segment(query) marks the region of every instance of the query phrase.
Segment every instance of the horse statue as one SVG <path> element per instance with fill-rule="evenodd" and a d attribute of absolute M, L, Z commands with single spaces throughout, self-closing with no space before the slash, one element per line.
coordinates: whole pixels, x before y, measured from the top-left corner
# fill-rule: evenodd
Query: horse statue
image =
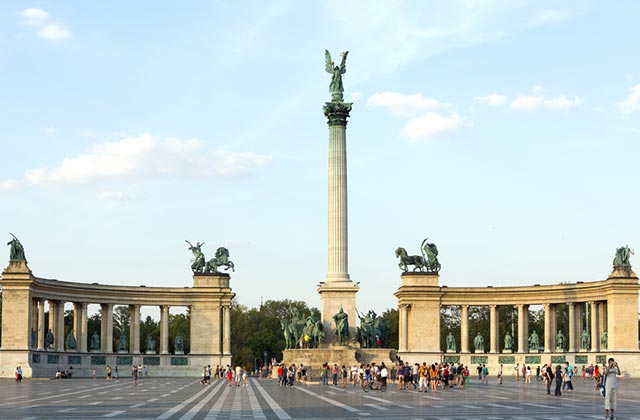
<path fill-rule="evenodd" d="M 426 261 L 426 267 L 427 271 L 439 273 L 441 266 L 437 258 L 438 254 L 438 250 L 435 244 L 427 242 L 428 238 L 427 238 L 422 242 L 421 249 L 422 253 L 425 261 Z"/>
<path fill-rule="evenodd" d="M 396 257 L 400 258 L 399 268 L 404 272 L 408 271 L 408 265 L 414 265 L 413 271 L 423 271 L 427 266 L 425 261 L 422 256 L 409 256 L 406 250 L 402 247 L 398 247 L 395 252 Z"/>
<path fill-rule="evenodd" d="M 196 247 L 187 240 L 185 240 L 189 245 L 188 249 L 192 252 L 194 257 L 192 261 L 191 268 L 193 273 L 198 273 L 202 272 L 205 267 L 205 257 L 200 247 L 205 244 L 197 241 Z"/>
<path fill-rule="evenodd" d="M 302 336 L 307 345 L 312 348 L 318 348 L 321 342 L 324 337 L 324 333 L 321 322 L 315 316 L 311 315 L 306 318 L 306 323 L 302 331 Z"/>
<path fill-rule="evenodd" d="M 216 273 L 218 272 L 217 268 L 221 266 L 225 266 L 225 270 L 232 269 L 232 271 L 235 271 L 233 262 L 229 258 L 229 251 L 223 247 L 219 247 L 215 253 L 215 257 L 210 260 L 205 264 L 204 269 L 204 273 Z"/>
<path fill-rule="evenodd" d="M 375 344 L 375 340 L 376 332 L 375 324 L 376 316 L 375 312 L 371 310 L 365 315 L 360 314 L 356 311 L 358 316 L 360 320 L 360 326 L 358 330 L 359 334 L 359 340 L 362 348 L 373 348 Z"/>

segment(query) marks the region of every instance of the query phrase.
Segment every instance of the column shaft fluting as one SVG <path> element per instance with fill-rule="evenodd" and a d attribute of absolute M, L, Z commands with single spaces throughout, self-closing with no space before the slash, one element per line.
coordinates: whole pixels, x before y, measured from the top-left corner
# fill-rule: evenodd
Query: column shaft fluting
<path fill-rule="evenodd" d="M 576 343 L 577 339 L 576 330 L 576 312 L 575 303 L 571 302 L 568 304 L 569 314 L 568 312 L 569 320 L 569 352 L 576 352 Z"/>
<path fill-rule="evenodd" d="M 528 319 L 528 305 L 517 304 L 518 316 L 518 348 L 517 352 L 522 353 L 526 352 L 527 346 L 526 327 Z"/>
<path fill-rule="evenodd" d="M 468 315 L 469 305 L 461 305 L 461 328 L 460 332 L 461 342 L 461 353 L 469 353 L 469 334 Z"/>
<path fill-rule="evenodd" d="M 328 203 L 328 269 L 327 280 L 334 281 L 349 281 L 348 266 L 348 212 L 347 189 L 346 140 L 345 126 L 334 126 L 329 127 L 330 133 L 329 156 Z"/>
<path fill-rule="evenodd" d="M 590 304 L 591 326 L 591 351 L 595 352 L 599 351 L 600 344 L 599 341 L 599 333 L 598 328 L 599 324 L 598 319 L 598 310 L 596 302 L 592 301 Z"/>
<path fill-rule="evenodd" d="M 544 304 L 544 317 L 545 315 L 544 322 L 544 352 L 549 354 L 552 350 L 552 333 L 551 322 L 552 324 L 551 318 L 552 314 L 551 313 L 551 304 Z"/>
<path fill-rule="evenodd" d="M 55 317 L 55 321 L 56 329 L 57 333 L 54 333 L 55 347 L 57 351 L 64 351 L 64 345 L 65 341 L 64 332 L 64 301 L 58 301 Z"/>
<path fill-rule="evenodd" d="M 38 315 L 37 338 L 37 347 L 36 345 L 37 350 L 43 350 L 44 348 L 45 329 L 44 316 L 45 313 L 44 308 L 44 300 L 42 299 L 38 301 Z"/>
<path fill-rule="evenodd" d="M 130 305 L 130 342 L 129 351 L 130 353 L 139 354 L 140 352 L 140 305 Z"/>
<path fill-rule="evenodd" d="M 161 311 L 160 330 L 160 354 L 169 354 L 169 310 L 169 306 L 165 305 L 160 306 Z"/>
<path fill-rule="evenodd" d="M 224 316 L 223 315 L 224 321 L 224 325 L 223 332 L 224 336 L 223 341 L 223 354 L 228 355 L 226 354 L 231 354 L 231 350 L 230 346 L 231 340 L 231 324 L 230 307 L 225 305 L 223 310 Z"/>
<path fill-rule="evenodd" d="M 490 353 L 499 353 L 499 341 L 498 324 L 499 320 L 497 308 L 497 305 L 490 305 Z"/>

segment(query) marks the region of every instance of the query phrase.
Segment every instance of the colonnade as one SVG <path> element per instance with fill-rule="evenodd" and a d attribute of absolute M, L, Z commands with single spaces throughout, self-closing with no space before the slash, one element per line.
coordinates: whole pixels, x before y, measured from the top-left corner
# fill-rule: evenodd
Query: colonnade
<path fill-rule="evenodd" d="M 30 342 L 30 347 L 35 350 L 41 351 L 50 350 L 64 352 L 66 339 L 64 332 L 64 307 L 66 302 L 59 300 L 48 300 L 40 298 L 35 298 L 31 300 L 32 316 L 32 331 L 36 332 L 35 344 Z M 76 352 L 88 352 L 88 343 L 87 314 L 88 302 L 73 302 L 73 334 L 76 340 Z M 114 353 L 113 342 L 113 310 L 116 305 L 109 303 L 100 304 L 102 316 L 100 334 L 100 349 L 91 349 L 91 352 Z M 128 353 L 135 354 L 140 354 L 140 311 L 142 304 L 128 305 L 130 312 L 130 320 Z M 159 305 L 160 311 L 160 333 L 159 354 L 171 354 L 169 347 L 169 315 L 170 305 Z M 222 306 L 220 314 L 224 325 L 219 348 L 213 349 L 212 353 L 230 353 L 230 306 Z M 45 345 L 46 335 L 48 331 L 52 332 L 54 340 L 48 349 Z M 45 301 L 49 307 L 48 323 L 45 327 Z"/>
<path fill-rule="evenodd" d="M 607 280 L 543 286 L 454 288 L 438 285 L 439 276 L 434 273 L 403 273 L 401 286 L 395 294 L 398 299 L 399 321 L 399 353 L 406 355 L 412 354 L 440 353 L 440 311 L 443 306 L 458 306 L 461 314 L 460 331 L 461 342 L 458 353 L 473 353 L 470 332 L 469 307 L 489 306 L 489 336 L 484 338 L 482 353 L 511 353 L 511 348 L 504 352 L 502 339 L 499 335 L 499 308 L 506 306 L 517 309 L 517 332 L 513 338 L 517 344 L 516 353 L 539 353 L 539 348 L 529 348 L 530 329 L 529 312 L 531 306 L 542 305 L 544 309 L 544 331 L 537 331 L 539 345 L 543 345 L 543 353 L 593 353 L 607 351 L 638 352 L 638 327 L 637 316 L 639 283 L 636 275 L 625 277 L 611 275 Z M 555 340 L 559 330 L 557 323 L 558 305 L 568 305 L 568 331 L 561 331 L 565 341 L 561 347 Z M 583 344 L 583 331 L 589 334 L 589 340 Z M 608 336 L 603 340 L 605 332 Z"/>

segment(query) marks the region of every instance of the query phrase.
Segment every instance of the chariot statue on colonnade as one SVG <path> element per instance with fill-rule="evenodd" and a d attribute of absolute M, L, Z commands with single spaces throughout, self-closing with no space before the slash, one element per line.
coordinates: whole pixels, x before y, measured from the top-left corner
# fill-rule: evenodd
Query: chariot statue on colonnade
<path fill-rule="evenodd" d="M 207 262 L 201 248 L 204 242 L 196 242 L 195 246 L 187 240 L 185 240 L 189 245 L 188 249 L 192 252 L 193 256 L 191 267 L 193 274 L 201 274 L 218 273 L 218 267 L 224 266 L 226 270 L 230 270 L 235 271 L 234 264 L 229 258 L 229 252 L 227 248 L 223 247 L 219 247 L 216 252 L 214 257 Z"/>
<path fill-rule="evenodd" d="M 441 270 L 441 265 L 438 260 L 438 251 L 437 246 L 433 243 L 428 242 L 428 238 L 426 238 L 421 245 L 422 256 L 414 255 L 409 255 L 404 247 L 398 247 L 395 252 L 396 257 L 400 258 L 399 268 L 404 272 L 408 272 L 409 266 L 413 264 L 414 268 L 413 271 L 437 273 Z"/>

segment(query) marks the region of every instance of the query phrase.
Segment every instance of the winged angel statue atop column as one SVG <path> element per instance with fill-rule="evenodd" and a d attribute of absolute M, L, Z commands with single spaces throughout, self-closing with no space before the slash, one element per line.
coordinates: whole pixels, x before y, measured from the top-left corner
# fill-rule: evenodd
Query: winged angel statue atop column
<path fill-rule="evenodd" d="M 340 66 L 336 66 L 332 60 L 331 55 L 328 50 L 325 50 L 325 59 L 326 61 L 325 70 L 332 75 L 329 91 L 332 96 L 332 101 L 342 102 L 344 89 L 343 87 L 342 76 L 346 71 L 346 60 L 348 53 L 348 51 L 341 53 L 342 60 Z"/>

